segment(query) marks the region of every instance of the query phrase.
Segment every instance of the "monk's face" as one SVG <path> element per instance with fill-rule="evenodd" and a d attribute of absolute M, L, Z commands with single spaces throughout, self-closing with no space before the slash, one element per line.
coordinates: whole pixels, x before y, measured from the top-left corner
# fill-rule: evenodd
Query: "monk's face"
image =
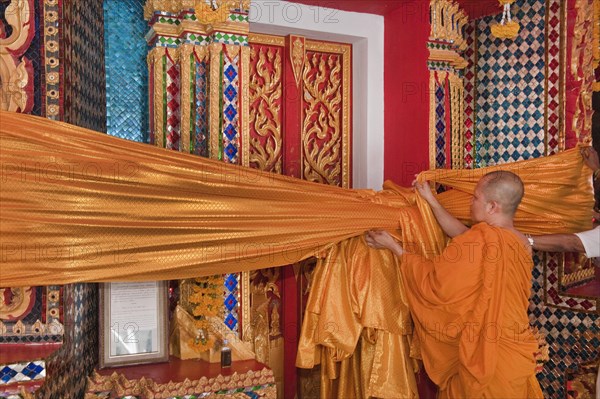
<path fill-rule="evenodd" d="M 484 193 L 483 188 L 484 182 L 480 180 L 475 189 L 473 197 L 471 201 L 470 214 L 471 212 L 471 221 L 475 224 L 486 220 L 486 216 L 487 214 L 486 210 L 488 202 Z"/>

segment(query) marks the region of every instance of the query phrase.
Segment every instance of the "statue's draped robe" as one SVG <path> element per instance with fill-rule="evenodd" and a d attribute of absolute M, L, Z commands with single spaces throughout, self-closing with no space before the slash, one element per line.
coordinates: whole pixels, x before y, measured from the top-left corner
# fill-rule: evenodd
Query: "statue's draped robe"
<path fill-rule="evenodd" d="M 359 335 L 363 337 L 361 351 L 374 360 L 354 367 L 370 368 L 369 382 L 353 380 L 363 386 L 364 394 L 407 383 L 411 386 L 411 361 L 407 358 L 410 327 L 400 275 L 390 256 L 365 248 L 361 238 L 355 238 L 370 229 L 388 229 L 417 251 L 430 257 L 441 252 L 447 241 L 423 199 L 388 182 L 385 191 L 350 190 L 307 182 L 123 140 L 62 123 L 28 115 L 0 112 L 0 245 L 0 286 L 6 287 L 87 282 L 179 279 L 284 265 L 315 256 L 354 274 L 340 276 L 340 270 L 318 269 L 309 306 L 309 323 L 324 323 L 319 312 L 326 308 L 326 316 L 354 327 L 326 342 L 304 334 L 298 359 L 326 359 L 330 366 L 353 350 Z M 572 232 L 590 229 L 592 203 L 591 172 L 584 166 L 576 149 L 558 155 L 478 170 L 431 171 L 420 174 L 420 179 L 433 179 L 452 188 L 438 197 L 444 206 L 462 220 L 468 220 L 469 200 L 480 175 L 501 168 L 520 174 L 527 190 L 514 222 L 521 231 L 532 233 Z M 339 306 L 327 302 L 329 295 L 346 288 L 350 291 Z M 385 371 L 393 369 L 407 374 L 385 378 Z"/>

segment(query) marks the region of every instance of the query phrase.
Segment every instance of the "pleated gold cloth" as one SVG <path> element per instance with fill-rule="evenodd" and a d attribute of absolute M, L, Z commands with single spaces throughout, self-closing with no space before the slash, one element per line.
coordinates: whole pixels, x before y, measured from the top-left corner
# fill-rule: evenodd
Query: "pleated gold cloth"
<path fill-rule="evenodd" d="M 402 196 L 365 190 L 350 190 L 317 184 L 197 157 L 109 136 L 67 124 L 29 115 L 0 112 L 0 157 L 2 168 L 0 196 L 1 271 L 0 286 L 21 286 L 91 282 L 175 279 L 242 271 L 292 263 L 318 254 L 335 243 L 373 229 L 395 229 L 400 227 Z M 517 225 L 524 230 L 533 233 L 583 230 L 589 228 L 592 196 L 589 175 L 575 151 L 567 151 L 562 155 L 508 165 L 525 179 L 527 192 Z M 444 204 L 458 215 L 468 215 L 468 193 L 473 190 L 479 171 L 457 171 L 421 174 L 426 178 L 437 176 L 438 181 L 457 188 L 444 197 Z M 428 234 L 428 247 L 441 246 L 444 240 L 430 217 L 426 215 L 424 228 Z"/>
<path fill-rule="evenodd" d="M 305 368 L 322 362 L 324 397 L 411 397 L 416 395 L 413 358 L 420 349 L 411 342 L 412 325 L 397 259 L 387 252 L 367 248 L 361 235 L 368 229 L 387 229 L 402 239 L 406 247 L 428 257 L 441 253 L 447 241 L 426 203 L 410 191 L 387 181 L 385 191 L 351 190 L 321 185 L 123 140 L 74 126 L 28 115 L 0 112 L 0 160 L 2 167 L 0 194 L 0 286 L 8 287 L 88 282 L 178 279 L 250 270 L 293 263 L 312 256 L 319 258 L 298 353 L 298 365 Z M 470 196 L 480 175 L 499 168 L 515 171 L 525 181 L 526 195 L 516 217 L 516 227 L 528 233 L 552 233 L 581 231 L 591 227 L 592 190 L 591 171 L 585 168 L 576 149 L 558 155 L 484 170 L 430 171 L 418 176 L 454 187 L 438 198 L 455 216 L 468 221 Z"/>

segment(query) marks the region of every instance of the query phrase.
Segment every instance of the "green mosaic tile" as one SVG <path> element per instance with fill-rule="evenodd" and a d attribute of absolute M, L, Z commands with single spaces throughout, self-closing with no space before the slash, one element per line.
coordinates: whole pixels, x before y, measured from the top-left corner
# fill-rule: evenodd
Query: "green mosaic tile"
<path fill-rule="evenodd" d="M 181 43 L 181 40 L 177 38 L 159 36 L 157 40 L 162 44 L 175 45 L 177 45 Z"/>
<path fill-rule="evenodd" d="M 248 22 L 248 17 L 247 15 L 235 14 L 230 14 L 229 17 L 230 20 L 236 22 Z"/>

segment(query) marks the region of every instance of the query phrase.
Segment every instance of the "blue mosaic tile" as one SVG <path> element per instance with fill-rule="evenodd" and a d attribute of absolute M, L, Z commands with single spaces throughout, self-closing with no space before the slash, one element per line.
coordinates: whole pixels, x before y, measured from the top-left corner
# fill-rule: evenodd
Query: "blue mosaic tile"
<path fill-rule="evenodd" d="M 227 327 L 228 326 L 231 330 L 235 330 L 235 326 L 236 327 L 238 322 L 236 318 L 231 314 L 228 314 L 224 321 Z"/>
<path fill-rule="evenodd" d="M 231 294 L 229 295 L 228 295 L 224 302 L 224 304 L 226 308 L 228 311 L 232 311 L 238 303 L 238 302 L 235 296 Z"/>
<path fill-rule="evenodd" d="M 104 0 L 104 7 L 106 90 L 107 133 L 119 137 L 134 141 L 143 142 L 148 142 L 149 117 L 148 102 L 148 73 L 146 60 L 148 49 L 145 37 L 149 27 L 143 17 L 144 0 Z"/>

